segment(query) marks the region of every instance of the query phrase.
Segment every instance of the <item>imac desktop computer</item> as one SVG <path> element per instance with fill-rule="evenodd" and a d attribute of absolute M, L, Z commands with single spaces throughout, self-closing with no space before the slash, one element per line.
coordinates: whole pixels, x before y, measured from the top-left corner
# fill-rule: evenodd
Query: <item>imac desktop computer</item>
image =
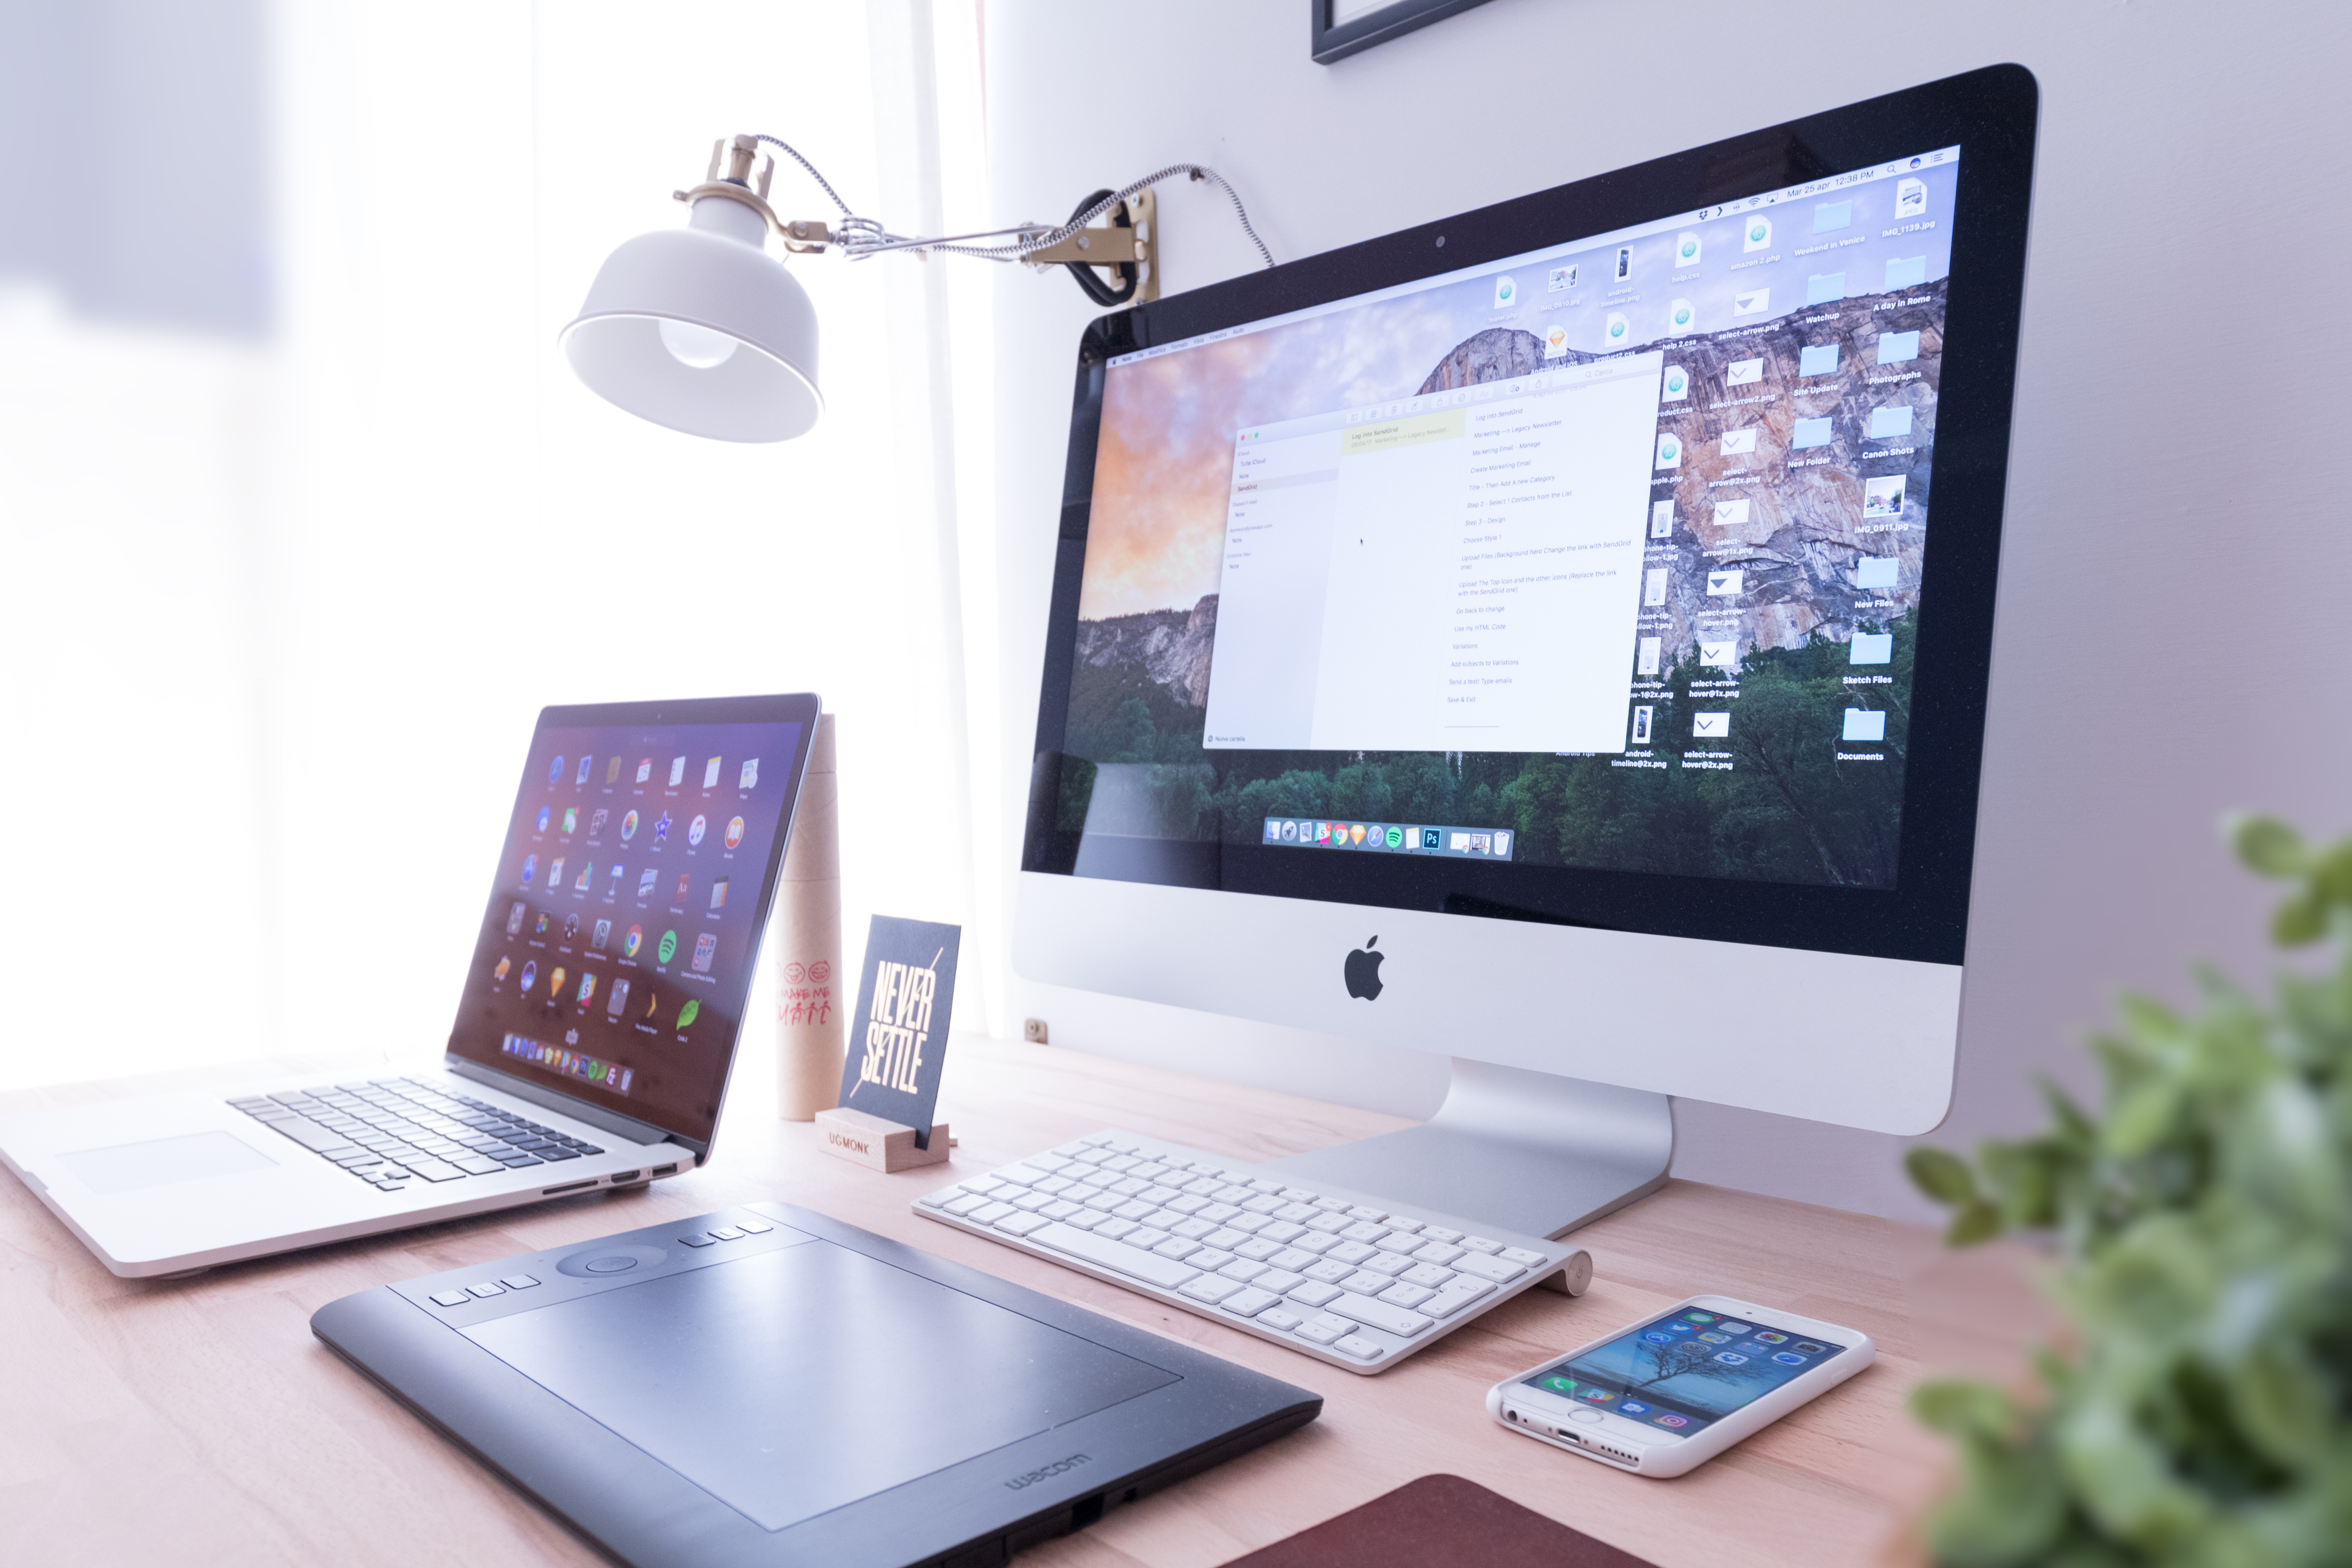
<path fill-rule="evenodd" d="M 1271 1169 L 1553 1238 L 1656 1187 L 1672 1157 L 1671 1095 L 1906 1135 L 1939 1123 L 1953 1083 L 2037 101 L 2032 75 L 2004 65 L 1928 84 L 1103 316 L 1081 341 L 1018 903 L 1015 967 L 1031 979 L 1452 1055 L 1453 1090 L 1428 1125 L 1277 1162 Z"/>

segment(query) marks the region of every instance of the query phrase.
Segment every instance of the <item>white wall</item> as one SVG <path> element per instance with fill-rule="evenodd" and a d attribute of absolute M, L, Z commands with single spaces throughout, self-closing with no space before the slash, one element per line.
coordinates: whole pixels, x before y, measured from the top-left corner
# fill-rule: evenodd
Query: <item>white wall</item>
<path fill-rule="evenodd" d="M 1692 0 L 1661 11 L 1570 0 L 1499 0 L 1329 68 L 1309 62 L 1301 0 L 1023 0 L 987 10 L 992 177 L 1002 214 L 1056 219 L 1078 195 L 1181 159 L 1212 163 L 1236 184 L 1283 261 L 1984 64 L 2015 59 L 2036 72 L 2044 93 L 1958 1093 L 1942 1143 L 2036 1125 L 2035 1073 L 2089 1082 L 2079 1037 L 2124 984 L 2185 996 L 2187 962 L 2210 957 L 2251 978 L 2269 966 L 2257 932 L 2269 899 L 2226 861 L 2213 826 L 2225 807 L 2272 806 L 2325 834 L 2343 832 L 2352 741 L 2327 640 L 2347 623 L 2333 574 L 2343 508 L 2329 481 L 2326 387 L 2352 334 L 2341 257 L 2352 237 L 2328 177 L 2348 135 L 2339 73 L 2352 52 L 2352 14 L 2332 4 L 2025 3 L 1891 7 Z M 1092 308 L 1062 279 L 1014 276 L 998 284 L 1001 652 L 1007 694 L 999 744 L 1005 854 L 1018 853 L 1075 342 Z M 1055 1045 L 1147 1058 L 1420 1115 L 1443 1094 L 1444 1060 L 1022 983 L 1013 1001 L 1052 1025 Z M 1898 1174 L 1899 1140 L 1680 1101 L 1677 1173 L 1879 1214 L 1923 1212 Z M 1226 278 L 1254 260 L 1216 196 L 1181 185 L 1161 192 L 1170 290 Z"/>

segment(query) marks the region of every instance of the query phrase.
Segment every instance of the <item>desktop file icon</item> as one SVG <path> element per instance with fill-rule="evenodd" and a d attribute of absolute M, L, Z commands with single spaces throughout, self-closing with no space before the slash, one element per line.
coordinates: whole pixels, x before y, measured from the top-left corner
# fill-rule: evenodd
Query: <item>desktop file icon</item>
<path fill-rule="evenodd" d="M 706 790 L 717 787 L 721 765 L 721 758 L 714 756 L 707 760 L 702 786 Z"/>
<path fill-rule="evenodd" d="M 688 759 L 683 756 L 673 758 L 670 765 L 667 781 L 669 787 L 678 787 L 682 783 Z"/>

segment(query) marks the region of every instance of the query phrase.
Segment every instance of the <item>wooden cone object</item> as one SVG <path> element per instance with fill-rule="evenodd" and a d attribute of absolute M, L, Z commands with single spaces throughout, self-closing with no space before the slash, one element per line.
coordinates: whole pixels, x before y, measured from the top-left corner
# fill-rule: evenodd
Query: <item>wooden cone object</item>
<path fill-rule="evenodd" d="M 778 951 L 776 1006 L 778 1116 L 783 1120 L 805 1121 L 837 1105 L 845 1057 L 846 997 L 842 956 L 838 806 L 835 714 L 821 713 L 781 875 L 777 910 Z"/>

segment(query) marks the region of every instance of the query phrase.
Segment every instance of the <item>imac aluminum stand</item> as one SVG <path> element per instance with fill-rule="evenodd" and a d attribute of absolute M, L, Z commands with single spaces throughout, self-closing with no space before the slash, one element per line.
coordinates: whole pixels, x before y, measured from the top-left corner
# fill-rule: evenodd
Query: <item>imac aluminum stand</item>
<path fill-rule="evenodd" d="M 1315 1178 L 1548 1238 L 1556 1238 L 1653 1192 L 1664 1183 L 1673 1151 L 1673 1127 L 1668 1096 L 1456 1058 L 1447 1098 L 1433 1118 L 1419 1126 L 1269 1162 L 1261 1168 L 1309 1182 Z"/>

